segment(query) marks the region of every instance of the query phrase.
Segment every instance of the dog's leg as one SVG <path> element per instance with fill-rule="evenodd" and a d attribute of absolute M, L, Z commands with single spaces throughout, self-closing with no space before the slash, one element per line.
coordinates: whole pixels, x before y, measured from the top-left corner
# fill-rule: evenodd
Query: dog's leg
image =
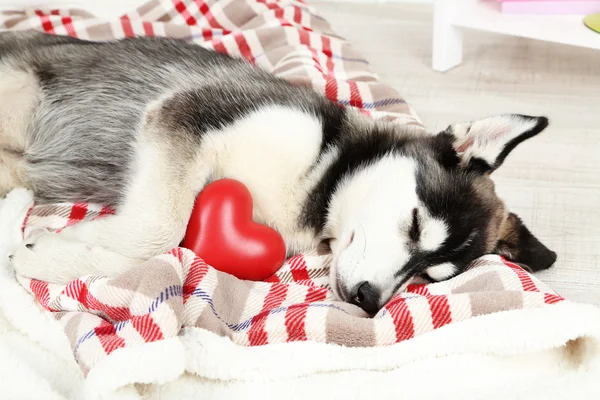
<path fill-rule="evenodd" d="M 178 245 L 183 238 L 197 192 L 205 182 L 210 172 L 204 163 L 197 163 L 198 144 L 192 141 L 186 133 L 176 132 L 162 118 L 160 108 L 150 111 L 138 139 L 132 168 L 131 180 L 128 186 L 121 206 L 117 208 L 116 215 L 94 221 L 84 222 L 65 229 L 60 233 L 64 237 L 100 246 L 128 257 L 137 258 L 147 258 L 164 252 Z"/>
<path fill-rule="evenodd" d="M 63 230 L 52 239 L 55 244 L 61 240 L 82 242 L 124 256 L 118 263 L 130 263 L 131 267 L 143 260 L 162 253 L 178 245 L 183 237 L 196 195 L 208 178 L 210 172 L 205 163 L 197 162 L 198 144 L 184 133 L 170 130 L 169 125 L 162 120 L 160 110 L 150 111 L 138 139 L 132 169 L 132 176 L 122 203 L 115 215 L 98 220 L 83 222 Z M 64 262 L 68 254 L 61 256 L 62 264 L 67 271 L 56 271 L 54 280 L 47 274 L 43 274 L 49 282 L 65 281 L 66 277 L 75 278 L 81 272 L 92 270 L 102 272 L 102 264 L 111 262 L 110 257 L 103 261 L 98 250 L 99 257 L 89 259 L 94 265 L 82 266 L 80 272 L 73 268 L 75 261 Z M 32 248 L 18 250 L 39 252 L 35 258 L 40 260 L 57 258 L 51 246 L 38 247 L 34 244 Z M 20 258 L 16 253 L 12 260 L 18 273 L 21 273 Z M 35 278 L 41 274 L 29 268 L 25 276 Z M 78 254 L 71 257 L 81 263 L 87 263 L 84 256 Z M 85 247 L 69 246 L 74 251 L 87 252 Z M 57 270 L 62 268 L 60 262 L 52 267 Z M 127 270 L 126 266 L 121 265 L 118 270 Z"/>
<path fill-rule="evenodd" d="M 66 283 L 84 275 L 99 275 L 112 276 L 125 272 L 134 266 L 144 261 L 142 260 L 132 259 L 107 250 L 99 246 L 92 246 L 82 242 L 62 239 L 60 234 L 52 233 L 45 233 L 40 230 L 31 234 L 10 257 L 11 262 L 15 265 L 18 273 L 23 276 L 53 283 Z"/>

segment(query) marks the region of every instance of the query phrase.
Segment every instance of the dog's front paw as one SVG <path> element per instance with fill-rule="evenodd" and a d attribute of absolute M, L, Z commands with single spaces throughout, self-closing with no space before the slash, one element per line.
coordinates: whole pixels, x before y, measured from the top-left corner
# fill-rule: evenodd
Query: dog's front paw
<path fill-rule="evenodd" d="M 18 246 L 9 258 L 17 274 L 27 278 L 36 279 L 52 283 L 67 283 L 79 276 L 78 265 L 78 260 L 85 249 L 85 245 L 81 243 L 66 241 L 55 233 L 40 233 L 42 234 L 33 235 L 28 238 Z"/>
<path fill-rule="evenodd" d="M 61 234 L 53 233 L 46 233 L 39 235 L 34 235 L 24 241 L 10 256 L 10 260 L 17 274 L 29 278 L 59 284 L 65 284 L 84 275 L 115 275 L 136 266 L 141 261 L 121 256 L 97 246 L 91 246 L 81 242 L 63 238 Z"/>

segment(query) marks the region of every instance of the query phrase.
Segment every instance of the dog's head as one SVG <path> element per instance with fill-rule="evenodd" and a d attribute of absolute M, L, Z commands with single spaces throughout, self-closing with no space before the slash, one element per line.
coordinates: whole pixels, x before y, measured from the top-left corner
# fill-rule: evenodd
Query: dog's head
<path fill-rule="evenodd" d="M 349 139 L 341 153 L 355 164 L 353 168 L 347 168 L 331 199 L 324 235 L 333 255 L 331 271 L 331 287 L 338 298 L 358 305 L 371 315 L 381 308 L 395 293 L 404 288 L 413 276 L 424 275 L 435 281 L 447 279 L 463 271 L 471 261 L 485 254 L 497 253 L 534 271 L 551 267 L 557 256 L 535 238 L 516 215 L 508 212 L 496 193 L 490 174 L 500 166 L 508 154 L 520 143 L 544 130 L 548 124 L 547 118 L 518 115 L 503 115 L 474 122 L 457 124 L 436 135 L 406 135 L 375 125 L 368 134 Z"/>

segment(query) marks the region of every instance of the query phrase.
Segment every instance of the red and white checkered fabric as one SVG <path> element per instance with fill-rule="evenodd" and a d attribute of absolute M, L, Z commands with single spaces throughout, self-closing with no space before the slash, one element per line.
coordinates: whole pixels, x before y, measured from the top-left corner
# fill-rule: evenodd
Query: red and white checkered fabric
<path fill-rule="evenodd" d="M 68 35 L 88 40 L 107 40 L 137 36 L 163 36 L 177 38 L 193 42 L 201 46 L 234 56 L 241 57 L 297 84 L 310 86 L 323 93 L 330 99 L 344 105 L 355 106 L 368 116 L 393 118 L 402 123 L 420 126 L 420 122 L 409 105 L 390 87 L 377 81 L 377 76 L 371 71 L 367 61 L 343 39 L 333 33 L 328 23 L 311 7 L 301 1 L 235 0 L 204 1 L 200 0 L 154 0 L 112 21 L 97 18 L 83 10 L 45 10 L 33 9 L 3 13 L 0 28 L 16 30 L 33 29 L 59 35 Z"/>
<path fill-rule="evenodd" d="M 407 292 L 397 295 L 373 318 L 368 318 L 358 307 L 335 301 L 327 286 L 330 257 L 313 254 L 299 255 L 289 259 L 275 275 L 263 282 L 242 281 L 212 268 L 187 249 L 177 248 L 116 278 L 89 276 L 78 279 L 65 286 L 20 278 L 20 282 L 61 322 L 70 341 L 79 364 L 86 373 L 115 349 L 165 339 L 180 334 L 182 327 L 198 327 L 229 338 L 238 345 L 253 346 L 308 340 L 350 346 L 386 346 L 406 340 L 446 325 L 481 315 L 510 310 L 543 307 L 564 300 L 545 285 L 516 265 L 496 256 L 486 256 L 474 262 L 468 271 L 448 281 L 426 285 L 422 284 L 410 285 Z M 80 221 L 97 218 L 111 211 L 99 206 L 82 204 L 57 204 L 31 207 L 23 225 L 25 233 L 40 226 L 56 230 Z"/>

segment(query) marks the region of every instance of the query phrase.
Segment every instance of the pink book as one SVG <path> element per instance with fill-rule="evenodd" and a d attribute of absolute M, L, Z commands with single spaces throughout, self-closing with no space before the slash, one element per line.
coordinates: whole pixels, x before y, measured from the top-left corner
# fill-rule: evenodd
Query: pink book
<path fill-rule="evenodd" d="M 548 2 L 559 3 L 567 3 L 569 4 L 581 2 L 597 2 L 597 0 L 495 0 L 498 2 L 519 2 L 524 3 L 536 2 L 550 3 Z"/>
<path fill-rule="evenodd" d="M 514 14 L 546 14 L 577 15 L 585 15 L 600 12 L 600 0 L 496 0 L 501 3 L 500 8 L 502 12 Z"/>

